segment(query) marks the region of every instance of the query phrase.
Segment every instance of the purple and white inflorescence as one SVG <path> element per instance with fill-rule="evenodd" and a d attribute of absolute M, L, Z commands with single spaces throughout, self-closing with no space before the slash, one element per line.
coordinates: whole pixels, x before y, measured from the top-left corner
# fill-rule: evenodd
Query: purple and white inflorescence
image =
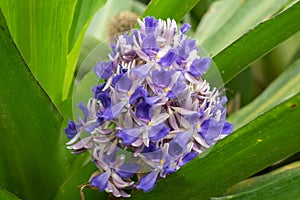
<path fill-rule="evenodd" d="M 226 99 L 216 88 L 211 88 L 209 83 L 201 77 L 209 69 L 211 62 L 211 58 L 199 57 L 196 41 L 184 34 L 190 29 L 190 24 L 184 24 L 178 29 L 175 21 L 170 19 L 164 20 L 147 17 L 138 21 L 140 28 L 118 36 L 111 46 L 111 52 L 108 56 L 108 61 L 97 63 L 94 69 L 95 74 L 105 82 L 92 87 L 93 96 L 86 105 L 82 102 L 77 105 L 83 112 L 84 118 L 79 117 L 77 122 L 69 121 L 68 126 L 65 130 L 67 137 L 71 139 L 66 145 L 75 153 L 81 153 L 87 150 L 91 151 L 93 161 L 100 171 L 93 175 L 90 180 L 89 185 L 113 194 L 117 197 L 129 197 L 131 189 L 140 189 L 148 192 L 153 189 L 157 180 L 164 178 L 169 174 L 173 173 L 221 139 L 232 132 L 233 125 L 226 121 L 226 110 L 224 106 Z"/>

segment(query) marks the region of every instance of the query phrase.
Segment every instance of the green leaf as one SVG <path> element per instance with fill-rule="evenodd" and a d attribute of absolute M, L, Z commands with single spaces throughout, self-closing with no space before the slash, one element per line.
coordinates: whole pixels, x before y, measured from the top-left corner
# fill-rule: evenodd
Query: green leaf
<path fill-rule="evenodd" d="M 98 85 L 99 81 L 99 79 L 96 75 L 93 70 L 91 70 L 86 74 L 76 87 L 75 89 L 74 87 L 72 102 L 73 100 L 73 107 L 74 117 L 78 116 L 78 114 L 82 114 L 82 112 L 77 106 L 78 103 L 81 102 L 87 103 L 90 98 L 93 97 L 92 88 L 94 86 Z"/>
<path fill-rule="evenodd" d="M 84 184 L 88 182 L 93 172 L 95 172 L 97 169 L 96 165 L 92 162 L 90 161 L 90 157 L 88 157 L 88 158 L 89 162 L 81 163 L 83 164 L 82 166 L 77 168 L 77 170 L 72 173 L 63 183 L 60 187 L 55 196 L 52 200 L 80 200 L 80 187 Z M 83 191 L 85 195 L 86 199 L 107 199 L 107 194 L 104 192 L 95 191 L 91 191 L 91 190 L 87 188 L 83 190 Z M 80 155 L 80 156 L 87 158 L 87 156 L 85 155 Z M 74 155 L 74 156 L 78 156 L 79 155 Z"/>
<path fill-rule="evenodd" d="M 300 162 L 295 162 L 279 169 L 273 172 L 260 176 L 251 178 L 241 182 L 231 188 L 230 189 L 226 196 L 210 198 L 213 200 L 223 200 L 230 199 L 247 200 L 251 199 L 260 200 L 270 199 L 275 200 L 289 199 L 290 200 L 295 199 L 295 200 L 300 198 L 300 192 L 299 188 L 300 180 Z"/>
<path fill-rule="evenodd" d="M 69 53 L 67 57 L 67 64 L 64 79 L 63 89 L 62 94 L 62 100 L 67 99 L 69 95 L 70 89 L 74 80 L 74 73 L 76 68 L 76 64 L 79 56 L 82 42 L 84 35 L 93 16 L 106 2 L 106 0 L 94 0 L 90 1 L 80 0 L 77 3 L 76 8 L 74 14 L 73 20 L 69 34 Z M 100 26 L 102 25 L 97 25 Z"/>
<path fill-rule="evenodd" d="M 296 94 L 300 93 L 300 58 L 289 68 L 282 74 L 272 83 L 268 87 L 262 94 L 249 104 L 230 116 L 228 119 L 231 122 L 235 125 L 235 129 L 241 127 L 261 114 L 262 114 Z"/>
<path fill-rule="evenodd" d="M 244 4 L 244 0 L 220 0 L 212 3 L 207 11 L 201 20 L 196 30 L 194 37 L 198 40 L 198 44 L 202 45 L 204 41 L 211 37 L 222 27 L 231 19 L 240 7 Z"/>
<path fill-rule="evenodd" d="M 205 199 L 222 194 L 227 188 L 252 175 L 272 164 L 299 151 L 300 147 L 300 136 L 299 132 L 300 124 L 297 122 L 300 114 L 300 93 L 277 106 L 268 112 L 260 116 L 215 145 L 204 158 L 196 158 L 177 172 L 171 175 L 165 179 L 158 182 L 156 188 L 152 191 L 146 194 L 140 191 L 135 193 L 132 199 Z"/>
<path fill-rule="evenodd" d="M 199 40 L 199 44 L 203 46 L 211 55 L 215 55 L 231 43 L 237 39 L 248 30 L 271 16 L 281 9 L 285 5 L 290 1 L 288 0 L 281 0 L 283 1 L 273 0 L 264 1 L 258 0 L 245 1 L 237 0 L 223 0 L 214 2 L 207 14 L 199 26 L 196 33 L 195 38 Z"/>
<path fill-rule="evenodd" d="M 13 194 L 7 191 L 0 188 L 0 199 L 7 200 L 20 200 L 20 198 L 19 198 Z"/>
<path fill-rule="evenodd" d="M 184 0 L 186 1 L 178 0 L 172 0 L 172 3 L 168 0 L 152 0 L 147 7 L 143 15 L 143 17 L 150 16 L 154 16 L 154 17 L 163 19 L 172 18 L 176 20 L 178 22 L 200 1 L 198 0 Z"/>
<path fill-rule="evenodd" d="M 274 17 L 269 20 L 262 23 L 237 40 L 225 49 L 215 56 L 213 58 L 221 73 L 225 84 L 227 83 L 248 66 L 253 62 L 271 50 L 279 44 L 287 39 L 298 31 L 300 30 L 300 12 L 299 13 L 300 6 L 300 2 L 298 2 L 283 12 Z M 276 37 L 270 37 L 275 34 L 276 32 Z"/>
<path fill-rule="evenodd" d="M 64 77 L 66 72 L 68 49 L 68 31 L 70 28 L 76 4 L 76 0 L 67 0 L 63 1 L 59 0 L 47 1 L 21 0 L 0 0 L 1 7 L 8 24 L 12 36 L 30 68 L 32 72 L 41 84 L 53 101 L 58 105 L 62 99 L 62 90 L 64 82 Z"/>
<path fill-rule="evenodd" d="M 279 45 L 265 56 L 257 61 L 258 62 L 253 63 L 251 71 L 252 71 L 252 75 L 254 79 L 259 84 L 261 88 L 264 88 L 269 84 L 277 77 L 288 67 L 290 66 L 292 62 L 294 62 L 297 57 L 296 54 L 300 46 L 300 32 L 297 32 L 297 33 L 290 37 L 290 38 Z"/>
<path fill-rule="evenodd" d="M 95 13 L 106 3 L 106 0 L 92 0 L 88 2 L 84 0 L 78 0 L 74 14 L 74 15 L 70 31 L 69 32 L 69 51 L 72 49 L 78 38 L 82 33 L 84 33 L 87 28 L 87 26 Z M 97 26 L 101 26 L 100 24 Z"/>
<path fill-rule="evenodd" d="M 94 48 L 95 48 L 101 43 L 99 40 L 92 36 L 88 35 L 86 35 L 83 40 L 81 48 L 80 53 L 77 64 L 77 69 L 76 78 L 77 80 L 81 80 L 85 74 L 95 66 L 97 59 L 94 59 L 88 62 L 90 64 L 84 64 L 83 66 L 83 62 L 86 61 L 87 56 L 90 55 Z M 96 54 L 95 56 L 97 56 Z"/>
<path fill-rule="evenodd" d="M 96 65 L 95 64 L 101 62 L 99 61 L 104 61 L 108 60 L 108 59 L 107 55 L 110 53 L 111 49 L 108 42 L 103 42 L 102 43 L 98 43 L 98 45 L 90 51 L 82 62 L 77 74 L 75 86 L 73 90 L 73 103 L 79 103 L 80 101 L 87 102 L 89 98 L 93 96 L 91 89 L 93 86 L 97 85 L 98 81 L 98 79 L 95 74 L 92 68 Z"/>
<path fill-rule="evenodd" d="M 91 17 L 100 6 L 104 4 L 105 0 L 100 0 L 88 1 L 67 0 L 63 1 L 59 0 L 46 1 L 24 0 L 0 0 L 1 7 L 13 37 L 13 38 L 33 73 L 54 102 L 58 105 L 68 97 L 69 90 L 72 84 L 75 69 L 83 34 Z M 91 11 L 89 6 L 95 6 Z"/>
<path fill-rule="evenodd" d="M 25 199 L 49 199 L 57 188 L 64 178 L 65 169 L 62 156 L 58 150 L 61 145 L 57 142 L 61 133 L 60 125 L 62 118 L 53 104 L 33 76 L 17 49 L 10 35 L 1 10 L 0 13 L 0 60 L 1 64 L 0 77 L 0 128 L 1 132 L 0 137 L 0 150 L 1 154 L 0 161 L 0 187 L 4 188 Z"/>

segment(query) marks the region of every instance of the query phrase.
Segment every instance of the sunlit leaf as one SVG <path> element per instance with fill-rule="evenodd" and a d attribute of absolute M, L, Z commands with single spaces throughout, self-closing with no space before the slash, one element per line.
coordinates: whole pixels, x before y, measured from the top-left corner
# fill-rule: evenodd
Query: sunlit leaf
<path fill-rule="evenodd" d="M 287 40 L 281 44 L 265 56 L 257 61 L 258 62 L 253 63 L 252 71 L 253 77 L 256 81 L 257 82 L 264 87 L 266 86 L 282 73 L 286 68 L 290 66 L 292 62 L 294 62 L 297 57 L 297 55 L 296 54 L 300 47 L 300 32 L 298 32 L 292 36 Z"/>
<path fill-rule="evenodd" d="M 157 18 L 167 19 L 168 18 L 172 18 L 176 20 L 176 21 L 180 21 L 199 1 L 200 0 L 184 0 L 186 1 L 178 0 L 171 0 L 173 1 L 165 0 L 152 0 L 148 5 L 143 15 L 143 17 L 149 16 L 153 16 Z"/>
<path fill-rule="evenodd" d="M 79 36 L 80 35 L 85 32 L 86 29 L 89 21 L 91 20 L 93 15 L 105 4 L 106 0 L 92 0 L 87 3 L 86 1 L 82 0 L 78 0 L 74 14 L 70 31 L 69 32 L 69 51 L 72 49 L 77 40 Z M 102 24 L 98 24 L 99 27 Z"/>
<path fill-rule="evenodd" d="M 213 58 L 221 73 L 225 84 L 227 83 L 237 75 L 253 62 L 264 55 L 278 45 L 300 30 L 300 12 L 299 13 L 300 6 L 300 2 L 298 2 L 283 12 L 267 21 L 260 24 L 226 48 L 215 56 Z M 276 37 L 270 37 L 275 33 L 276 33 Z"/>
<path fill-rule="evenodd" d="M 220 0 L 212 3 L 209 8 L 201 20 L 196 30 L 194 37 L 197 38 L 199 44 L 203 44 L 204 41 L 210 37 L 212 37 L 216 32 L 218 30 L 223 26 L 231 19 L 238 9 L 240 9 L 244 2 L 243 0 Z"/>
<path fill-rule="evenodd" d="M 299 188 L 300 180 L 300 162 L 295 162 L 279 169 L 273 172 L 260 176 L 251 178 L 241 182 L 234 186 L 229 190 L 227 195 L 220 197 L 215 197 L 210 199 L 215 200 L 223 200 L 230 199 L 247 200 L 251 199 L 260 200 L 270 199 L 275 200 L 289 199 L 290 200 L 295 199 L 295 200 L 300 198 L 300 192 Z"/>
<path fill-rule="evenodd" d="M 105 0 L 94 0 L 91 5 L 91 1 L 61 0 L 46 1 L 24 0 L 0 0 L 1 7 L 13 37 L 13 38 L 33 73 L 54 102 L 59 105 L 61 101 L 67 98 L 72 81 L 75 68 L 84 31 L 87 27 L 87 24 L 93 14 L 104 4 Z"/>
<path fill-rule="evenodd" d="M 268 87 L 262 94 L 253 101 L 246 106 L 229 117 L 229 121 L 231 121 L 236 126 L 233 128 L 237 129 L 258 116 L 258 115 L 262 114 L 296 94 L 300 93 L 300 60 L 297 60 L 295 63 L 271 84 Z"/>
<path fill-rule="evenodd" d="M 1 154 L 0 159 L 0 187 L 12 191 L 17 195 L 23 199 L 49 199 L 57 188 L 64 178 L 65 168 L 59 149 L 61 144 L 58 144 L 59 134 L 61 134 L 60 125 L 62 118 L 51 101 L 35 79 L 17 49 L 9 33 L 3 17 L 2 12 L 0 12 L 0 59 L 1 63 L 0 78 L 0 128 L 1 132 L 0 137 L 0 150 Z"/>
<path fill-rule="evenodd" d="M 149 193 L 137 192 L 133 195 L 133 199 L 205 199 L 222 194 L 227 188 L 252 175 L 270 165 L 299 151 L 300 147 L 300 139 L 298 118 L 300 114 L 300 94 L 298 94 L 250 122 L 214 146 L 208 154 L 203 158 L 196 158 L 181 169 L 167 178 L 158 182 L 157 187 Z"/>
<path fill-rule="evenodd" d="M 74 79 L 74 73 L 76 68 L 76 64 L 80 53 L 81 46 L 84 35 L 92 18 L 97 11 L 105 4 L 106 0 L 91 0 L 93 1 L 78 0 L 77 3 L 70 31 L 69 32 L 69 44 L 68 51 L 67 62 L 62 93 L 62 100 L 65 100 L 69 96 L 70 88 Z M 102 26 L 100 23 L 98 26 Z"/>
<path fill-rule="evenodd" d="M 55 195 L 56 196 L 52 199 L 55 200 L 79 200 L 81 199 L 80 194 L 80 189 L 84 184 L 88 183 L 89 179 L 93 172 L 95 172 L 97 169 L 96 165 L 90 161 L 87 163 L 88 162 L 83 162 L 81 167 L 78 167 L 76 171 L 69 176 L 62 184 Z M 88 188 L 84 188 L 83 191 L 84 195 L 87 200 L 90 199 L 106 199 L 108 195 L 104 192 L 94 191 Z M 87 158 L 87 154 L 83 156 Z M 91 159 L 88 156 L 89 160 Z M 77 156 L 79 155 L 75 155 L 73 156 Z"/>
<path fill-rule="evenodd" d="M 0 199 L 7 200 L 19 200 L 21 199 L 17 197 L 13 194 L 7 191 L 0 188 Z"/>
<path fill-rule="evenodd" d="M 288 0 L 270 0 L 266 1 L 256 0 L 244 1 L 222 0 L 214 2 L 207 14 L 199 26 L 196 33 L 195 38 L 199 39 L 199 42 L 210 54 L 215 55 L 230 44 L 241 36 L 248 30 L 252 28 L 259 23 L 269 18 L 278 11 L 285 5 L 290 1 Z"/>
<path fill-rule="evenodd" d="M 62 90 L 64 82 L 65 70 L 67 65 L 68 43 L 68 31 L 71 25 L 74 11 L 76 6 L 76 0 L 68 0 L 62 1 L 58 0 L 48 1 L 20 0 L 0 0 L 1 7 L 7 22 L 13 38 L 25 59 L 26 62 L 32 72 L 55 103 L 60 103 L 62 96 Z"/>

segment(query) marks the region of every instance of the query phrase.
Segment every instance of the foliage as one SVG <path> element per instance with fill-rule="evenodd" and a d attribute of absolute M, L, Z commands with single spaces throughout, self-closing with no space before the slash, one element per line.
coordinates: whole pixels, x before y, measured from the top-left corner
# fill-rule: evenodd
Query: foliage
<path fill-rule="evenodd" d="M 248 0 L 244 1 L 234 0 L 173 0 L 171 5 L 169 0 L 152 0 L 148 6 L 134 0 L 114 1 L 99 0 L 87 1 L 82 0 L 52 1 L 22 0 L 0 0 L 0 59 L 1 63 L 0 80 L 0 152 L 0 199 L 80 199 L 79 186 L 88 180 L 95 167 L 92 163 L 88 162 L 89 153 L 79 156 L 71 155 L 65 148 L 66 138 L 62 131 L 66 117 L 72 117 L 72 91 L 77 73 L 76 69 L 95 46 L 108 37 L 106 32 L 109 21 L 114 14 L 122 10 L 133 10 L 144 16 L 150 15 L 163 18 L 174 18 L 179 22 L 190 22 L 198 25 L 191 36 L 198 40 L 212 57 L 219 70 L 229 94 L 229 120 L 235 124 L 235 132 L 218 143 L 202 158 L 197 158 L 169 177 L 160 181 L 154 190 L 146 194 L 141 191 L 134 191 L 132 199 L 210 199 L 265 199 L 275 194 L 276 198 L 300 199 L 300 194 L 296 187 L 299 183 L 299 162 L 290 163 L 299 160 L 300 144 L 299 130 L 300 102 L 299 90 L 300 68 L 300 43 L 299 30 L 300 4 L 299 0 L 270 1 Z M 107 198 L 107 194 L 85 188 L 86 199 Z M 79 76 L 85 83 L 90 81 L 95 77 L 90 74 L 84 75 L 94 64 L 89 63 L 84 73 Z M 236 107 L 241 101 L 242 109 L 230 109 L 230 105 Z M 203 16 L 198 14 L 200 6 L 206 12 Z M 278 163 L 289 165 L 276 170 Z M 90 21 L 93 26 L 88 28 Z"/>

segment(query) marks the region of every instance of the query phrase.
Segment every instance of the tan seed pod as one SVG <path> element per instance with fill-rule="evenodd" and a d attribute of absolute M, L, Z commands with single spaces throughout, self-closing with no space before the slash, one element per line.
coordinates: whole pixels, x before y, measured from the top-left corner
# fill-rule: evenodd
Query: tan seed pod
<path fill-rule="evenodd" d="M 136 23 L 139 16 L 137 14 L 130 11 L 125 11 L 117 14 L 111 19 L 108 32 L 109 32 L 109 36 L 110 40 L 114 40 L 112 39 L 117 35 L 125 32 L 130 30 Z"/>

